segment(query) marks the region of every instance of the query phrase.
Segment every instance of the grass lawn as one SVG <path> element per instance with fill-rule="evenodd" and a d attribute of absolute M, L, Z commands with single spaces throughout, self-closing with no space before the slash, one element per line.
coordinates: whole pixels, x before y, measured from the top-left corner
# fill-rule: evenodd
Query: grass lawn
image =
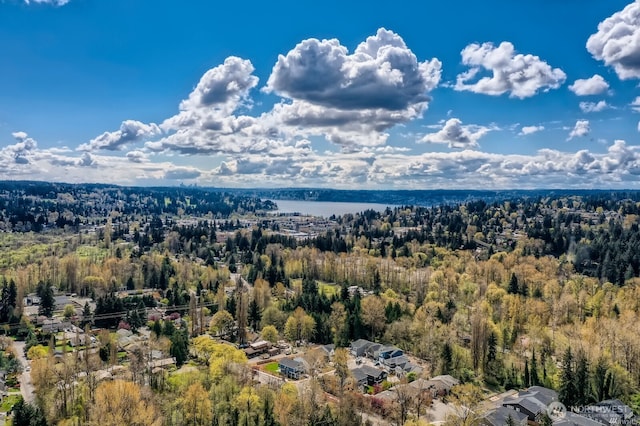
<path fill-rule="evenodd" d="M 278 372 L 278 363 L 276 362 L 271 362 L 264 365 L 265 372 L 266 371 L 270 373 L 275 374 Z"/>
<path fill-rule="evenodd" d="M 1 406 L 0 407 L 0 411 L 5 412 L 9 412 L 13 406 L 13 405 L 19 401 L 20 397 L 20 395 L 8 395 L 3 401 Z"/>

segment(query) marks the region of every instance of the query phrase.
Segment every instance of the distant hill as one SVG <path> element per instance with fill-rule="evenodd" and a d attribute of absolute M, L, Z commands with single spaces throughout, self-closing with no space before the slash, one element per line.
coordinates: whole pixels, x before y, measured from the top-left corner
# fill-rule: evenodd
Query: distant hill
<path fill-rule="evenodd" d="M 340 202 L 377 203 L 392 205 L 402 205 L 433 206 L 445 204 L 456 204 L 476 200 L 483 200 L 487 202 L 536 198 L 551 196 L 592 195 L 601 194 L 608 197 L 614 192 L 620 197 L 636 198 L 639 191 L 580 190 L 568 189 L 506 190 L 368 190 L 305 189 L 301 188 L 284 188 L 282 189 L 225 189 L 225 191 L 233 193 L 241 193 L 247 196 L 278 200 L 292 200 Z"/>

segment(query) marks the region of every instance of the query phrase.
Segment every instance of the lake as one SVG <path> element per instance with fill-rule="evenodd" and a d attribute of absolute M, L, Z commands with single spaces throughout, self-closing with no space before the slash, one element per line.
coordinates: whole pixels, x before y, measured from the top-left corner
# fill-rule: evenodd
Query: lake
<path fill-rule="evenodd" d="M 311 215 L 325 217 L 333 215 L 339 216 L 349 213 L 353 214 L 358 213 L 369 209 L 377 211 L 383 211 L 388 207 L 392 208 L 395 206 L 376 203 L 361 203 L 339 202 L 311 201 L 285 200 L 271 200 L 279 206 L 275 213 L 299 213 L 303 215 Z"/>

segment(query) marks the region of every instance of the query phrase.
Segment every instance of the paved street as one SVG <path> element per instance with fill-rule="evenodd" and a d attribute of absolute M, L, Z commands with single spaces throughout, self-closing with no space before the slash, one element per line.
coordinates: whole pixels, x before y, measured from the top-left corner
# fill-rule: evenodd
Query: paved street
<path fill-rule="evenodd" d="M 20 377 L 21 391 L 24 401 L 32 404 L 35 398 L 33 383 L 32 385 L 30 371 L 27 371 L 30 364 L 25 355 L 24 351 L 25 345 L 25 341 L 15 341 L 13 344 L 14 347 L 22 365 L 23 371 Z"/>

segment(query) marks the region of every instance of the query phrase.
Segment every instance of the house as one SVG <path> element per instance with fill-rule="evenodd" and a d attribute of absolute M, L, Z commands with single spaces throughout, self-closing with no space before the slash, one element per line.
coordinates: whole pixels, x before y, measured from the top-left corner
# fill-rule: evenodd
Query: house
<path fill-rule="evenodd" d="M 350 346 L 350 350 L 351 354 L 355 357 L 361 357 L 365 355 L 365 352 L 367 348 L 373 344 L 373 342 L 371 342 L 365 339 L 359 339 L 353 342 L 352 342 Z"/>
<path fill-rule="evenodd" d="M 67 341 L 69 345 L 73 347 L 78 346 L 86 346 L 89 340 L 88 336 L 84 332 L 80 333 L 74 332 L 64 332 L 63 339 Z"/>
<path fill-rule="evenodd" d="M 607 425 L 612 424 L 634 424 L 634 414 L 631 408 L 618 399 L 612 399 L 610 400 L 605 400 L 585 407 L 580 411 L 580 415 Z"/>
<path fill-rule="evenodd" d="M 279 360 L 279 369 L 281 374 L 286 377 L 297 380 L 304 374 L 306 373 L 306 369 L 304 363 L 299 360 L 296 360 L 288 358 L 283 358 Z"/>
<path fill-rule="evenodd" d="M 379 349 L 383 347 L 383 345 L 378 343 L 371 343 L 373 344 L 369 345 L 365 351 L 364 355 L 369 358 L 377 361 L 378 359 L 378 353 Z"/>
<path fill-rule="evenodd" d="M 270 349 L 267 352 L 270 357 L 280 354 L 281 350 L 279 347 L 274 347 Z"/>
<path fill-rule="evenodd" d="M 558 393 L 551 389 L 539 386 L 532 386 L 527 389 L 519 393 L 519 396 L 530 396 L 534 397 L 546 405 L 550 405 L 553 401 L 554 402 L 558 401 Z"/>
<path fill-rule="evenodd" d="M 553 402 L 558 401 L 558 393 L 550 389 L 538 386 L 532 386 L 526 390 L 518 393 L 517 396 L 506 398 L 503 402 L 503 406 L 510 408 L 527 415 L 529 421 L 536 422 L 542 414 L 546 413 L 547 407 Z"/>
<path fill-rule="evenodd" d="M 54 300 L 55 310 L 62 310 L 64 309 L 66 305 L 72 304 L 73 306 L 73 301 L 68 297 L 70 296 L 62 295 L 56 295 L 55 297 L 54 295 Z"/>
<path fill-rule="evenodd" d="M 246 353 L 247 358 L 252 358 L 262 354 L 268 352 L 271 346 L 271 343 L 264 340 L 260 340 L 250 344 L 247 348 L 244 349 L 245 355 Z"/>
<path fill-rule="evenodd" d="M 506 407 L 497 407 L 497 408 L 486 413 L 480 424 L 484 426 L 503 426 L 508 424 L 508 420 L 510 417 L 514 425 L 525 426 L 528 424 L 528 416 L 522 413 Z"/>
<path fill-rule="evenodd" d="M 167 358 L 155 360 L 150 362 L 148 366 L 152 369 L 159 368 L 164 368 L 169 367 L 176 364 L 176 361 L 174 357 L 170 357 L 172 358 Z"/>
<path fill-rule="evenodd" d="M 332 359 L 334 354 L 335 354 L 335 345 L 333 344 L 328 344 L 326 345 L 320 346 L 320 349 L 324 355 L 327 360 L 328 360 Z"/>
<path fill-rule="evenodd" d="M 69 322 L 63 322 L 59 320 L 61 319 L 55 318 L 50 319 L 46 319 L 43 324 L 41 329 L 43 333 L 57 333 L 61 331 L 71 329 L 69 328 L 73 325 Z"/>
<path fill-rule="evenodd" d="M 364 384 L 371 386 L 382 383 L 387 377 L 387 373 L 385 371 L 372 367 L 366 365 L 350 370 L 360 385 L 361 378 L 366 377 L 366 383 Z"/>
<path fill-rule="evenodd" d="M 567 411 L 562 417 L 553 421 L 553 426 L 602 426 L 604 423 L 599 422 L 575 413 Z"/>
<path fill-rule="evenodd" d="M 384 365 L 392 369 L 397 367 L 404 368 L 404 366 L 410 362 L 408 358 L 404 355 L 399 355 L 401 356 L 397 356 L 389 358 L 381 362 L 384 364 Z"/>
<path fill-rule="evenodd" d="M 522 396 L 524 397 L 514 397 L 503 400 L 503 406 L 514 410 L 527 416 L 530 421 L 536 422 L 543 413 L 546 413 L 547 406 L 534 397 Z"/>
<path fill-rule="evenodd" d="M 354 368 L 356 369 L 351 370 L 352 375 L 356 383 L 356 387 L 360 389 L 365 388 L 363 387 L 367 386 L 368 380 L 368 376 L 364 371 L 359 368 Z"/>
<path fill-rule="evenodd" d="M 257 351 L 260 351 L 264 352 L 268 350 L 271 346 L 271 343 L 267 341 L 263 340 L 260 340 L 250 344 L 249 347 Z"/>
<path fill-rule="evenodd" d="M 397 365 L 396 367 L 391 370 L 398 377 L 402 377 L 410 373 L 414 373 L 417 377 L 423 372 L 423 368 L 410 362 L 401 365 Z"/>
<path fill-rule="evenodd" d="M 376 357 L 380 362 L 385 363 L 385 360 L 402 356 L 404 353 L 402 350 L 394 346 L 386 346 L 386 345 L 377 350 L 375 354 Z"/>
<path fill-rule="evenodd" d="M 453 387 L 460 384 L 460 381 L 449 375 L 439 375 L 432 378 L 426 381 L 426 388 L 431 390 L 434 398 L 440 395 L 445 395 L 450 393 Z"/>

